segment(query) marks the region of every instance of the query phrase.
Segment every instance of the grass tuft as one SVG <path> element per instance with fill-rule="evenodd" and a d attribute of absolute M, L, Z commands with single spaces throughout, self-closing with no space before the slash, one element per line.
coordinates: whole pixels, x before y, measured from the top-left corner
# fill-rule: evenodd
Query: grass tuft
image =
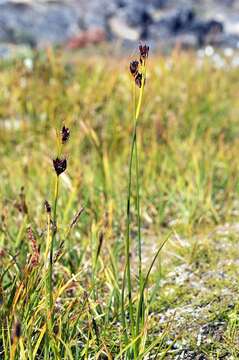
<path fill-rule="evenodd" d="M 237 88 L 239 71 L 226 58 L 227 66 L 218 68 L 208 59 L 199 61 L 195 55 L 176 52 L 167 58 L 149 55 L 147 46 L 140 45 L 138 59 L 131 62 L 129 71 L 126 62 L 109 61 L 103 57 L 80 59 L 50 52 L 33 55 L 33 71 L 27 69 L 21 59 L 10 63 L 2 62 L 0 76 L 0 153 L 1 163 L 0 186 L 0 359 L 131 359 L 196 358 L 209 359 L 238 357 L 238 253 L 237 249 L 239 205 L 238 198 L 238 104 Z"/>

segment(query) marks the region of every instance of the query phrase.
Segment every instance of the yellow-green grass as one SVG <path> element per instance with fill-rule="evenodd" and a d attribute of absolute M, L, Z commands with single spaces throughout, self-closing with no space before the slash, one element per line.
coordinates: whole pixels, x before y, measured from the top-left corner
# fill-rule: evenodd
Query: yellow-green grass
<path fill-rule="evenodd" d="M 66 59 L 50 52 L 33 57 L 33 72 L 20 60 L 1 64 L 0 79 L 0 157 L 1 161 L 0 182 L 0 206 L 2 217 L 0 228 L 1 270 L 0 292 L 1 296 L 0 350 L 4 359 L 15 358 L 37 359 L 55 357 L 66 359 L 120 358 L 129 358 L 132 354 L 129 350 L 139 339 L 131 338 L 132 343 L 126 343 L 121 321 L 120 292 L 125 263 L 124 252 L 128 172 L 131 138 L 134 124 L 132 90 L 132 81 L 128 69 L 129 59 L 99 57 Z M 239 211 L 238 193 L 239 105 L 238 89 L 239 69 L 228 66 L 218 70 L 208 59 L 200 63 L 194 54 L 175 53 L 169 59 L 151 55 L 148 63 L 146 87 L 137 131 L 140 180 L 143 272 L 144 276 L 159 246 L 171 230 L 170 238 L 153 269 L 146 298 L 146 309 L 149 313 L 141 337 L 141 358 L 146 358 L 144 351 L 152 351 L 155 358 L 178 356 L 179 350 L 173 346 L 184 338 L 188 339 L 187 348 L 213 360 L 227 351 L 236 358 L 238 353 L 237 332 L 237 269 L 235 265 L 238 256 L 237 232 L 233 226 L 223 239 L 216 229 L 226 223 L 237 223 Z M 55 332 L 49 340 L 55 355 L 44 350 L 46 323 L 44 268 L 41 263 L 31 271 L 26 266 L 32 248 L 27 233 L 29 225 L 33 229 L 43 262 L 47 235 L 47 217 L 43 205 L 45 200 L 53 204 L 55 174 L 51 162 L 56 155 L 56 129 L 63 123 L 71 128 L 71 137 L 64 150 L 68 160 L 68 171 L 61 176 L 58 203 L 58 233 L 55 243 L 55 253 L 64 239 L 64 248 L 53 269 L 53 296 L 55 302 Z M 188 327 L 188 318 L 179 326 L 173 315 L 161 323 L 158 319 L 170 309 L 189 306 L 194 309 L 209 303 L 216 305 L 204 320 L 191 317 L 195 333 Z M 134 302 L 139 296 L 136 290 L 137 213 L 135 204 L 137 196 L 135 176 L 132 185 L 131 257 L 133 272 Z M 213 339 L 212 343 L 196 340 L 201 325 L 210 323 L 219 318 L 225 319 L 222 340 Z M 188 280 L 178 284 L 170 274 L 174 269 L 191 274 L 204 284 L 208 291 L 200 291 Z M 85 209 L 74 229 L 65 237 L 71 221 L 81 206 Z M 11 344 L 11 334 L 17 320 L 21 323 L 21 337 Z M 19 194 L 23 185 L 29 214 L 18 211 L 22 201 Z M 202 275 L 210 271 L 215 275 L 214 292 L 208 278 Z M 228 286 L 233 308 L 221 295 Z M 97 260 L 100 233 L 103 233 L 103 243 Z M 230 279 L 216 276 L 221 269 Z"/>

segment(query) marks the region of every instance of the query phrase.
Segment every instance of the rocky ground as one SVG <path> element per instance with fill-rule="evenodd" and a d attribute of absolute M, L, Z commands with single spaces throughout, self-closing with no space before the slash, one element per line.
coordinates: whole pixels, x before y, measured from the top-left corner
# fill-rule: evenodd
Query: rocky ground
<path fill-rule="evenodd" d="M 183 47 L 197 48 L 209 44 L 219 46 L 235 48 L 239 47 L 239 5 L 237 0 L 202 0 L 198 1 L 153 0 L 61 0 L 50 1 L 42 0 L 0 0 L 0 55 L 4 55 L 10 46 L 19 45 L 41 48 L 50 44 L 61 45 L 71 48 L 77 48 L 106 41 L 113 41 L 117 39 L 126 46 L 131 46 L 141 39 L 149 41 L 152 47 L 170 48 L 178 44 Z"/>
<path fill-rule="evenodd" d="M 165 310 L 159 313 L 156 319 L 156 324 L 161 324 L 163 328 L 169 324 L 168 344 L 171 348 L 166 359 L 189 360 L 225 359 L 232 360 L 238 358 L 239 348 L 238 319 L 237 314 L 238 300 L 238 252 L 235 245 L 239 230 L 238 224 L 227 224 L 216 228 L 205 237 L 195 239 L 198 250 L 198 258 L 194 264 L 180 264 L 172 272 L 167 275 L 167 279 L 161 284 L 163 295 L 165 299 Z M 175 239 L 175 241 L 183 241 L 185 246 L 186 239 Z M 223 253 L 225 257 L 221 258 L 220 253 Z M 190 246 L 190 240 L 187 245 Z"/>

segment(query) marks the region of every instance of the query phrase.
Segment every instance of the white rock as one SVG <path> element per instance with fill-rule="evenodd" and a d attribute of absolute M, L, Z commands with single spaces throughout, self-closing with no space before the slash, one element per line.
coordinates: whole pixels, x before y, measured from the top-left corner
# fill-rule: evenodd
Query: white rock
<path fill-rule="evenodd" d="M 129 27 L 129 26 L 120 19 L 117 17 L 112 17 L 109 21 L 109 25 L 111 30 L 114 34 L 120 38 L 128 40 L 135 41 L 139 40 L 139 32 L 137 29 Z"/>

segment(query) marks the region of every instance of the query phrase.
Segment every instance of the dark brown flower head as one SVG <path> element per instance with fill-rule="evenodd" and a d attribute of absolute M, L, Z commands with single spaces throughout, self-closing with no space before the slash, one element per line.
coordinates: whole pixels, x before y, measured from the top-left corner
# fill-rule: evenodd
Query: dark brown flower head
<path fill-rule="evenodd" d="M 70 132 L 69 128 L 67 128 L 64 124 L 61 131 L 62 141 L 63 144 L 67 142 L 70 136 Z"/>
<path fill-rule="evenodd" d="M 137 74 L 138 70 L 139 62 L 136 60 L 134 60 L 130 62 L 130 71 L 133 76 L 135 76 Z"/>
<path fill-rule="evenodd" d="M 146 58 L 148 58 L 149 48 L 149 46 L 140 44 L 139 47 L 140 57 L 140 61 L 142 65 L 142 63 Z"/>
<path fill-rule="evenodd" d="M 46 212 L 49 214 L 51 213 L 51 207 L 48 201 L 46 199 L 44 203 Z"/>
<path fill-rule="evenodd" d="M 140 73 L 138 73 L 135 78 L 135 83 L 140 89 L 142 85 L 142 74 Z"/>
<path fill-rule="evenodd" d="M 53 164 L 55 171 L 57 175 L 58 176 L 64 172 L 66 170 L 67 166 L 67 162 L 66 158 L 60 159 L 61 158 L 57 158 L 53 160 Z"/>

